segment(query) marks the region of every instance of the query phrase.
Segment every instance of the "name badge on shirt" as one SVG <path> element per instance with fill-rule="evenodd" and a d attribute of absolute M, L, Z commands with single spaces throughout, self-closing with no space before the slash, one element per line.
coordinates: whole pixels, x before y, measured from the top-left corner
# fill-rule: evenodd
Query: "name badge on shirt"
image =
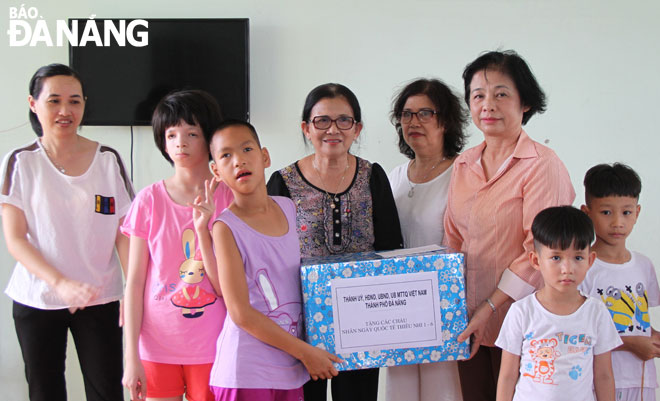
<path fill-rule="evenodd" d="M 96 199 L 95 212 L 100 214 L 111 215 L 115 214 L 115 201 L 114 197 L 107 197 L 99 195 L 96 195 L 95 198 Z"/>

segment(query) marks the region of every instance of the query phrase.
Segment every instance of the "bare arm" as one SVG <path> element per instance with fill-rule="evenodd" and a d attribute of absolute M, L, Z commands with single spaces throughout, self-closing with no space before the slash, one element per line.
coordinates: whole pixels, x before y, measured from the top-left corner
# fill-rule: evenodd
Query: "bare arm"
<path fill-rule="evenodd" d="M 140 359 L 138 348 L 138 340 L 142 321 L 144 302 L 144 295 L 149 255 L 147 240 L 131 235 L 125 298 L 125 327 L 124 331 L 126 340 L 125 355 L 125 368 L 122 383 L 130 392 L 131 400 L 143 400 L 146 396 L 146 379 Z"/>
<path fill-rule="evenodd" d="M 204 194 L 198 195 L 190 206 L 193 208 L 193 220 L 199 243 L 204 268 L 208 278 L 218 296 L 222 296 L 222 294 L 218 280 L 216 260 L 213 249 L 213 244 L 210 232 L 208 228 L 209 221 L 215 211 L 214 194 L 219 182 L 214 176 L 210 181 L 206 179 Z"/>
<path fill-rule="evenodd" d="M 496 401 L 512 401 L 515 390 L 515 387 L 519 377 L 520 361 L 520 356 L 511 353 L 503 349 L 502 354 L 500 370 L 497 386 L 497 390 Z"/>
<path fill-rule="evenodd" d="M 65 304 L 73 306 L 69 308 L 72 313 L 77 309 L 86 307 L 97 297 L 99 289 L 95 286 L 65 277 L 59 270 L 46 261 L 41 252 L 29 242 L 27 236 L 28 230 L 26 218 L 22 210 L 10 204 L 4 203 L 2 209 L 3 230 L 9 253 L 31 273 L 45 282 L 50 287 L 54 289 Z"/>
<path fill-rule="evenodd" d="M 118 226 L 117 234 L 115 242 L 115 246 L 120 263 L 123 274 L 125 279 L 127 278 L 127 274 L 129 251 L 129 238 L 121 233 L 119 228 L 122 225 L 124 218 L 121 218 L 119 222 Z M 121 328 L 124 324 L 124 304 L 123 300 L 120 300 L 119 321 L 119 325 Z"/>
<path fill-rule="evenodd" d="M 597 401 L 614 401 L 615 397 L 615 385 L 612 368 L 611 357 L 611 353 L 609 351 L 598 355 L 594 355 L 593 362 L 593 369 L 594 385 Z"/>
<path fill-rule="evenodd" d="M 216 222 L 213 227 L 213 240 L 215 245 L 219 279 L 228 313 L 236 325 L 261 341 L 285 352 L 300 360 L 305 366 L 314 380 L 319 378 L 328 379 L 339 374 L 331 362 L 343 363 L 338 357 L 318 348 L 314 347 L 291 335 L 266 316 L 253 308 L 250 304 L 248 290 L 243 262 L 231 231 L 223 222 Z"/>
<path fill-rule="evenodd" d="M 115 245 L 121 266 L 122 271 L 126 280 L 128 271 L 129 247 L 129 238 L 121 233 L 120 229 L 118 228 L 116 237 L 115 241 Z M 121 218 L 119 222 L 118 226 L 119 228 L 123 224 L 124 218 Z"/>

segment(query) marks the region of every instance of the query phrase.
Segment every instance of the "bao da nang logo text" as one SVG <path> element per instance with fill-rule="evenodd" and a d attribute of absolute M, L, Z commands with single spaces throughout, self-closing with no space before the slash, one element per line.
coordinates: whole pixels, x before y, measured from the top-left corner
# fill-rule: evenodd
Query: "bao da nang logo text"
<path fill-rule="evenodd" d="M 91 43 L 99 47 L 110 46 L 113 42 L 120 46 L 126 46 L 143 47 L 148 45 L 148 22 L 141 19 L 128 21 L 124 20 L 94 20 L 94 15 L 90 19 L 82 20 L 72 19 L 68 25 L 66 20 L 57 20 L 53 31 L 49 27 L 45 20 L 40 16 L 36 7 L 27 8 L 22 5 L 18 7 L 9 7 L 9 28 L 7 32 L 9 39 L 9 46 L 14 47 L 29 46 L 34 47 L 41 44 L 49 47 L 56 46 L 64 46 L 68 44 L 81 47 Z"/>

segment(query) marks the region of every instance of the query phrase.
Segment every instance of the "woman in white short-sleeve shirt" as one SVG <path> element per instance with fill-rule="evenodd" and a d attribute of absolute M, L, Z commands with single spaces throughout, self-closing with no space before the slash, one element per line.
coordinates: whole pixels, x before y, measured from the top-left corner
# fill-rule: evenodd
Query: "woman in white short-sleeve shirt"
<path fill-rule="evenodd" d="M 5 291 L 13 300 L 13 318 L 24 361 L 30 400 L 66 400 L 64 372 L 68 330 L 72 334 L 83 374 L 87 400 L 123 400 L 122 378 L 122 333 L 119 323 L 119 300 L 122 295 L 121 263 L 126 266 L 128 240 L 117 230 L 133 198 L 133 189 L 118 153 L 112 149 L 77 134 L 84 112 L 86 100 L 81 80 L 77 73 L 65 65 L 52 64 L 40 68 L 31 79 L 29 102 L 31 124 L 38 136 L 36 140 L 7 154 L 2 165 L 0 204 L 5 238 L 9 252 L 18 261 Z"/>

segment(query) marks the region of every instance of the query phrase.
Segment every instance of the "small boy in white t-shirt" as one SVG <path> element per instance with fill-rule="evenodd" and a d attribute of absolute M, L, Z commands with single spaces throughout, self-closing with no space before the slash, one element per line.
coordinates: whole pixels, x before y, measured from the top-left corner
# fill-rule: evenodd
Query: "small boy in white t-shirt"
<path fill-rule="evenodd" d="M 596 165 L 587 171 L 584 181 L 586 203 L 581 209 L 588 214 L 595 226 L 596 240 L 592 249 L 597 253 L 597 259 L 580 287 L 584 293 L 602 301 L 607 308 L 623 342 L 612 354 L 617 401 L 655 401 L 655 389 L 658 385 L 654 359 L 660 356 L 660 333 L 651 327 L 649 308 L 660 304 L 660 292 L 654 266 L 648 258 L 641 254 L 627 249 L 626 240 L 637 220 L 640 210 L 638 201 L 641 190 L 641 180 L 634 170 L 622 163 Z"/>
<path fill-rule="evenodd" d="M 590 245 L 594 238 L 593 225 L 587 215 L 572 206 L 561 206 L 544 209 L 535 218 L 532 225 L 534 249 L 529 256 L 531 265 L 541 273 L 545 284 L 542 289 L 514 303 L 508 312 L 495 345 L 503 349 L 497 392 L 497 401 L 524 400 L 594 400 L 594 390 L 597 401 L 614 401 L 614 379 L 612 369 L 610 351 L 622 343 L 603 303 L 593 298 L 583 296 L 577 289 L 596 258 L 595 252 L 591 251 Z"/>

